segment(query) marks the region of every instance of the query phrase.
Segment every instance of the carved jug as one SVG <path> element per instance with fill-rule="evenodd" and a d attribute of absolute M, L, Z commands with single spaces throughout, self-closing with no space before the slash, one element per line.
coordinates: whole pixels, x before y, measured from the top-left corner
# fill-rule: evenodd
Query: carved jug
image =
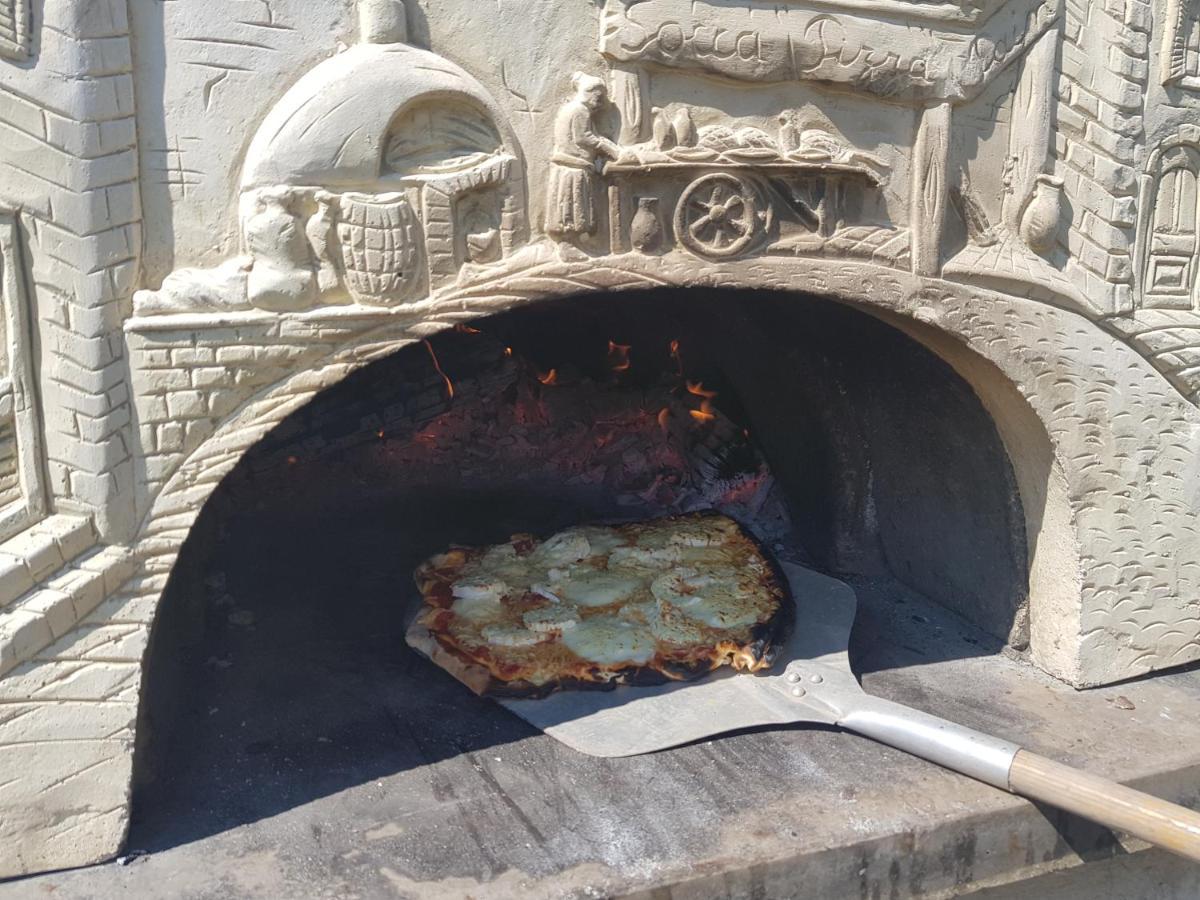
<path fill-rule="evenodd" d="M 1023 212 L 1019 226 L 1019 235 L 1026 245 L 1039 254 L 1049 251 L 1053 246 L 1062 214 L 1063 200 L 1063 180 L 1050 175 L 1042 174 L 1037 176 L 1034 191 Z"/>
<path fill-rule="evenodd" d="M 632 245 L 639 251 L 643 253 L 651 253 L 658 249 L 662 235 L 662 227 L 659 215 L 659 198 L 650 196 L 637 197 L 637 209 L 632 220 L 630 230 L 630 237 Z"/>

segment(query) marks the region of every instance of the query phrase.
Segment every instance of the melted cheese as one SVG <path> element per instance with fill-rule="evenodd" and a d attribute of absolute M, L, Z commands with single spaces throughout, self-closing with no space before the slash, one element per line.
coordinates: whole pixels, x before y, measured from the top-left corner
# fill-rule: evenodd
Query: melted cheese
<path fill-rule="evenodd" d="M 497 604 L 511 589 L 505 582 L 496 578 L 476 577 L 461 579 L 452 585 L 452 597 L 463 600 L 470 602 L 479 601 L 489 601 Z"/>
<path fill-rule="evenodd" d="M 566 604 L 540 607 L 524 613 L 522 618 L 525 626 L 530 630 L 540 633 L 549 633 L 557 631 L 563 631 L 576 627 L 580 620 L 579 612 L 574 606 Z"/>
<path fill-rule="evenodd" d="M 656 613 L 650 620 L 650 630 L 657 640 L 670 645 L 683 646 L 694 644 L 703 640 L 705 636 L 703 629 L 695 620 L 676 608 L 666 604 L 656 607 Z"/>
<path fill-rule="evenodd" d="M 472 622 L 481 623 L 499 620 L 504 616 L 504 607 L 489 597 L 471 599 L 463 598 L 456 598 L 450 607 L 451 611 L 457 615 Z"/>
<path fill-rule="evenodd" d="M 654 635 L 644 626 L 615 616 L 601 615 L 584 619 L 575 627 L 563 633 L 562 641 L 571 651 L 582 658 L 601 665 L 612 665 L 625 663 L 642 665 L 650 661 L 657 651 Z"/>
<path fill-rule="evenodd" d="M 589 557 L 593 553 L 590 541 L 586 535 L 576 530 L 567 530 L 552 536 L 536 548 L 533 555 L 538 564 L 549 566 L 558 566 L 578 562 Z"/>
<path fill-rule="evenodd" d="M 450 621 L 442 625 L 468 654 L 473 646 L 490 648 L 482 657 L 500 678 L 542 684 L 595 665 L 604 671 L 590 677 L 614 677 L 622 668 L 652 664 L 663 653 L 673 660 L 707 660 L 720 665 L 716 651 L 723 646 L 744 647 L 751 637 L 747 626 L 768 621 L 777 609 L 778 595 L 769 588 L 770 568 L 731 520 L 714 517 L 691 517 L 630 526 L 573 528 L 560 532 L 521 555 L 512 542 L 477 551 L 456 550 L 444 555 L 446 573 L 438 575 L 453 595 Z M 757 656 L 741 667 L 752 668 Z"/>
<path fill-rule="evenodd" d="M 507 624 L 495 624 L 482 627 L 481 632 L 483 638 L 491 644 L 504 647 L 524 647 L 531 646 L 540 642 L 544 636 L 531 630 L 524 628 Z"/>
<path fill-rule="evenodd" d="M 652 548 L 633 546 L 621 546 L 613 550 L 608 559 L 608 569 L 625 569 L 637 571 L 662 571 L 682 561 L 682 549 L 675 546 Z"/>
<path fill-rule="evenodd" d="M 763 606 L 761 598 L 741 585 L 734 571 L 714 569 L 718 574 L 701 573 L 694 569 L 684 567 L 657 577 L 651 584 L 651 593 L 660 603 L 675 608 L 685 615 L 712 627 L 722 629 L 753 624 L 762 618 Z"/>
<path fill-rule="evenodd" d="M 572 572 L 568 580 L 557 586 L 559 595 L 568 600 L 590 607 L 605 606 L 624 601 L 629 598 L 645 584 L 643 579 L 625 574 L 608 572 L 603 570 L 591 570 L 581 569 Z"/>

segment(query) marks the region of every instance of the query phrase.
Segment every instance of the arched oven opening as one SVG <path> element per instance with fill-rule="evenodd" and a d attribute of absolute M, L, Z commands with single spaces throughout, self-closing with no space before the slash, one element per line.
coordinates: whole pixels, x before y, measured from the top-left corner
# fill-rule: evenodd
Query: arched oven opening
<path fill-rule="evenodd" d="M 934 354 L 886 323 L 852 307 L 809 296 L 768 292 L 674 289 L 548 301 L 442 331 L 366 366 L 301 409 L 250 451 L 209 501 L 188 539 L 166 592 L 151 643 L 139 732 L 132 845 L 149 849 L 180 843 L 428 764 L 531 737 L 530 727 L 470 692 L 404 645 L 404 631 L 419 599 L 410 576 L 419 561 L 451 544 L 484 544 L 587 522 L 628 520 L 716 507 L 743 521 L 765 544 L 855 585 L 862 605 L 851 658 L 862 671 L 889 665 L 871 649 L 882 635 L 901 642 L 913 663 L 1023 649 L 1027 643 L 1028 563 L 1022 511 L 1010 462 L 995 426 L 969 385 Z"/>

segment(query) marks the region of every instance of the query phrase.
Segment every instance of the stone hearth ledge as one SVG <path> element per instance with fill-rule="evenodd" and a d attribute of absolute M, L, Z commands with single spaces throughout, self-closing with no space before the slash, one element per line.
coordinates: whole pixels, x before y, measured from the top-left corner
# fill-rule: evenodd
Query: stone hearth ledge
<path fill-rule="evenodd" d="M 917 895 L 938 900 L 1060 872 L 1066 882 L 1134 854 L 1156 860 L 1157 898 L 1182 898 L 1190 869 L 1171 866 L 1136 840 L 1117 841 L 1102 828 L 1017 798 L 864 738 L 823 728 L 799 728 L 738 734 L 641 758 L 605 760 L 582 756 L 540 733 L 384 776 L 250 824 L 121 864 L 39 877 L 0 887 L 1 900 L 42 889 L 66 900 L 140 896 L 167 882 L 178 894 L 235 891 L 246 898 L 323 897 L 336 886 L 368 896 L 531 898 L 635 895 L 642 898 L 787 897 L 799 900 Z M 863 602 L 855 643 L 867 690 L 1023 744 L 1030 749 L 1195 808 L 1200 798 L 1200 719 L 1190 713 L 1200 701 L 1200 671 L 1187 671 L 1079 693 L 1003 653 L 944 660 L 938 656 L 978 651 L 979 631 L 910 593 L 890 609 L 859 589 Z M 477 715 L 482 731 L 509 715 L 494 703 L 464 701 L 459 715 Z M 454 784 L 454 792 L 429 799 L 430 784 Z M 432 851 L 412 852 L 412 840 L 434 840 Z M 487 823 L 487 834 L 473 833 L 467 822 Z M 430 666 L 415 677 L 446 678 Z M 530 776 L 537 772 L 554 772 L 551 781 Z M 607 841 L 592 832 L 615 829 Z"/>

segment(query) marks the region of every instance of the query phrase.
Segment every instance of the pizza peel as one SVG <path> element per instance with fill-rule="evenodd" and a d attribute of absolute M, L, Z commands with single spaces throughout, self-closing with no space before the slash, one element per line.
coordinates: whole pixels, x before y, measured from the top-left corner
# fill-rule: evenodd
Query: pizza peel
<path fill-rule="evenodd" d="M 621 757 L 645 754 L 751 727 L 812 723 L 837 726 L 913 754 L 1006 791 L 1069 811 L 1200 862 L 1200 813 L 1039 756 L 1015 744 L 866 693 L 849 667 L 848 646 L 857 606 L 856 594 L 848 585 L 792 563 L 780 563 L 796 605 L 796 626 L 772 669 L 761 675 L 736 674 L 726 668 L 702 680 L 649 687 L 619 687 L 610 691 L 561 691 L 540 699 L 498 699 L 508 710 L 571 748 L 593 756 Z"/>

